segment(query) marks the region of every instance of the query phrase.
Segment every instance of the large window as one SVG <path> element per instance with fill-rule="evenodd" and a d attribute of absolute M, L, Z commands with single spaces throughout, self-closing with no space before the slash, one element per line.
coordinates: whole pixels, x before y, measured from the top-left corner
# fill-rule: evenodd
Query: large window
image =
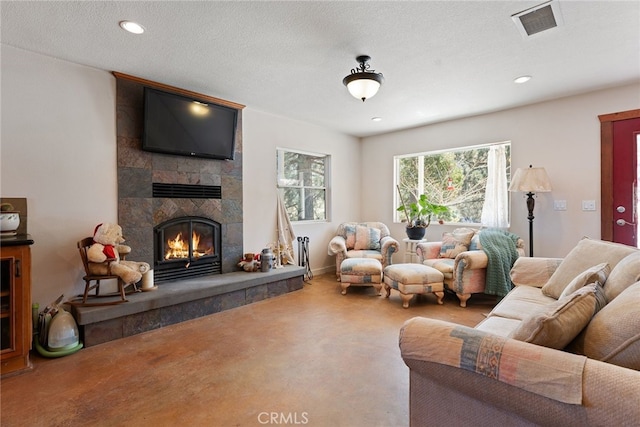
<path fill-rule="evenodd" d="M 327 219 L 327 194 L 329 171 L 329 156 L 322 154 L 310 153 L 281 149 L 277 149 L 277 171 L 278 179 L 277 184 L 288 215 L 291 221 L 318 221 Z"/>
<path fill-rule="evenodd" d="M 508 226 L 508 195 L 507 190 L 510 177 L 510 142 L 470 147 L 453 150 L 413 154 L 394 157 L 396 177 L 395 207 L 401 206 L 402 202 L 411 203 L 422 194 L 426 194 L 430 202 L 448 206 L 451 212 L 442 218 L 445 222 L 481 224 L 491 226 L 504 227 Z M 396 212 L 396 222 L 404 219 L 402 212 Z"/>

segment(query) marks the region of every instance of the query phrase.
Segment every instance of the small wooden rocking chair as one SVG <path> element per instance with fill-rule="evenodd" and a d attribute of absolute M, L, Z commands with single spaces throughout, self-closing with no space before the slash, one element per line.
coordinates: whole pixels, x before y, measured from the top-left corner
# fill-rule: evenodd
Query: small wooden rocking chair
<path fill-rule="evenodd" d="M 133 286 L 134 292 L 138 292 L 136 284 L 125 285 L 120 277 L 112 274 L 104 275 L 95 275 L 90 273 L 87 252 L 90 246 L 94 243 L 92 237 L 87 237 L 77 242 L 77 246 L 82 260 L 86 275 L 82 278 L 85 282 L 85 289 L 81 300 L 70 301 L 71 304 L 85 306 L 113 305 L 123 303 L 128 301 L 126 297 L 125 288 L 129 286 Z M 112 279 L 117 280 L 118 292 L 100 295 L 100 281 Z M 87 303 L 88 297 L 113 297 L 120 296 L 120 300 L 114 300 L 106 302 L 99 302 Z M 95 294 L 90 295 L 89 292 L 95 289 Z M 96 284 L 92 284 L 93 280 Z"/>

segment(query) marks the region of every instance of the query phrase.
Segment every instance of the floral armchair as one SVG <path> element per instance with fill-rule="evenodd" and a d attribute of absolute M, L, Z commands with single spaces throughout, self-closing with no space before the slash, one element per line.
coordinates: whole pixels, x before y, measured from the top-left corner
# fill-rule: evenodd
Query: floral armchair
<path fill-rule="evenodd" d="M 416 251 L 420 263 L 435 268 L 443 273 L 445 287 L 456 293 L 462 307 L 464 307 L 473 293 L 485 293 L 487 286 L 487 268 L 489 259 L 480 242 L 480 234 L 481 230 L 469 228 L 459 228 L 450 233 L 443 233 L 443 240 L 439 242 L 425 242 L 417 244 Z M 514 235 L 517 256 L 524 256 L 524 244 L 523 240 Z"/>
<path fill-rule="evenodd" d="M 340 281 L 340 265 L 345 258 L 373 258 L 380 261 L 383 269 L 388 265 L 392 265 L 392 255 L 398 251 L 398 241 L 391 237 L 388 227 L 384 224 L 380 222 L 365 222 L 361 223 L 353 222 L 347 222 L 339 225 L 335 235 L 330 242 L 328 248 L 328 254 L 336 256 L 336 276 Z"/>

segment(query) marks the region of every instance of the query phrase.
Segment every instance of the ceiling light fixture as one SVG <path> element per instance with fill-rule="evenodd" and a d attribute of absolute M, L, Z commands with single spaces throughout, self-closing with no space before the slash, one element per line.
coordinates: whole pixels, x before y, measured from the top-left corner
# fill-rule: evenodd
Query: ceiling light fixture
<path fill-rule="evenodd" d="M 123 21 L 120 21 L 119 24 L 121 28 L 131 33 L 136 34 L 140 34 L 144 33 L 145 30 L 143 26 L 135 22 L 131 21 L 125 21 L 127 20 Z"/>
<path fill-rule="evenodd" d="M 382 119 L 381 117 L 373 117 L 371 120 L 375 122 L 379 122 L 383 120 Z"/>
<path fill-rule="evenodd" d="M 514 83 L 520 84 L 525 83 L 531 80 L 532 77 L 527 75 L 523 76 L 521 76 L 514 79 Z"/>
<path fill-rule="evenodd" d="M 356 60 L 360 63 L 359 67 L 351 70 L 351 74 L 347 76 L 343 79 L 343 83 L 348 89 L 352 96 L 363 101 L 374 96 L 378 91 L 384 80 L 382 73 L 376 73 L 375 70 L 371 70 L 368 62 L 371 58 L 365 55 L 357 56 Z"/>

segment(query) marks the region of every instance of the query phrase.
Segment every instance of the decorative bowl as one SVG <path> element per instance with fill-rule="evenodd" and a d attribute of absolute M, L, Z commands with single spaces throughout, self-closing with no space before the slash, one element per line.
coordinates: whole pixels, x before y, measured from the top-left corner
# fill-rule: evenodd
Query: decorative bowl
<path fill-rule="evenodd" d="M 8 234 L 15 233 L 18 228 L 20 224 L 20 219 L 19 212 L 5 212 L 0 212 L 0 231 L 3 234 Z"/>

